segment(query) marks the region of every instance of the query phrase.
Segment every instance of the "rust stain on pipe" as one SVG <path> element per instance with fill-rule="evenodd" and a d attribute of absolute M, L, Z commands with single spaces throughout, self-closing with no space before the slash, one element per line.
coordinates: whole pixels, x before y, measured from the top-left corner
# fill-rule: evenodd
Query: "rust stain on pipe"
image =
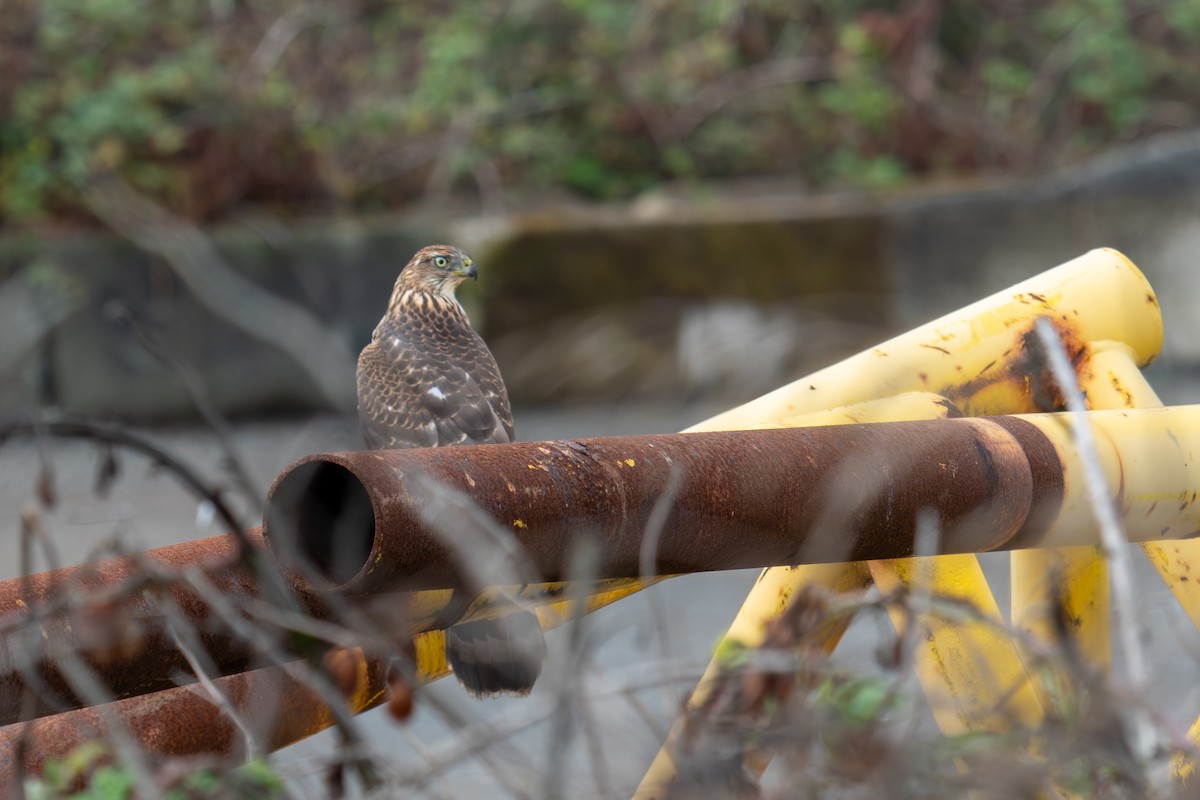
<path fill-rule="evenodd" d="M 1060 389 L 1050 370 L 1046 355 L 1036 332 L 1037 319 L 1014 319 L 1010 322 L 1021 325 L 1014 337 L 1014 345 L 999 359 L 985 364 L 973 375 L 963 374 L 961 365 L 957 366 L 958 379 L 943 385 L 931 387 L 933 391 L 946 397 L 971 416 L 981 416 L 1009 411 L 1015 407 L 1047 412 L 1065 410 L 1066 404 Z M 1081 338 L 1066 314 L 1055 312 L 1046 299 L 1038 295 L 1023 294 L 1014 297 L 1020 304 L 1043 306 L 1047 313 L 1046 319 L 1055 327 L 1070 361 L 1085 384 L 1090 370 L 1091 346 Z M 1014 404 L 1014 398 L 1020 398 L 1021 402 Z"/>
<path fill-rule="evenodd" d="M 942 526 L 941 552 L 978 552 L 997 548 L 1022 532 L 1038 491 L 1022 444 L 1009 430 L 983 418 L 814 428 L 604 438 L 419 450 L 400 450 L 312 455 L 289 468 L 274 482 L 267 506 L 266 538 L 273 550 L 286 551 L 294 541 L 328 577 L 349 593 L 435 589 L 465 585 L 438 533 L 422 524 L 420 506 L 425 501 L 408 477 L 418 473 L 470 498 L 523 545 L 543 580 L 563 580 L 571 539 L 584 530 L 601 536 L 600 578 L 637 577 L 641 544 L 652 511 L 677 469 L 682 478 L 659 542 L 656 563 L 658 574 L 911 556 L 918 513 L 933 508 Z M 1038 509 L 1053 501 L 1038 496 Z"/>

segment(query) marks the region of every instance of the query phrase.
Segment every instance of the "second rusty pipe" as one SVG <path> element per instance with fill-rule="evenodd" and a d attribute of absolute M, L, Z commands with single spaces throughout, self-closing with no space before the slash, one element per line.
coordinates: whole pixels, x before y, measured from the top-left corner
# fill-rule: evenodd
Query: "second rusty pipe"
<path fill-rule="evenodd" d="M 100 685 L 117 699 L 176 686 L 176 676 L 189 673 L 190 665 L 176 644 L 153 595 L 157 593 L 176 605 L 181 616 L 195 629 L 198 642 L 221 674 L 249 669 L 256 664 L 255 649 L 220 622 L 206 599 L 180 581 L 146 584 L 146 564 L 170 576 L 192 567 L 208 572 L 214 589 L 235 606 L 259 597 L 258 585 L 246 569 L 236 567 L 237 542 L 232 536 L 219 536 L 154 549 L 145 553 L 59 569 L 0 582 L 0 621 L 8 632 L 0 638 L 0 724 L 12 723 L 22 715 L 39 716 L 84 704 L 84 700 L 74 692 L 61 667 L 62 658 L 75 657 L 94 674 Z M 308 613 L 321 613 L 320 603 L 295 588 Z M 32 653 L 21 639 L 26 635 L 36 635 L 40 648 Z M 251 530 L 246 533 L 251 546 L 261 547 L 261 531 Z"/>
<path fill-rule="evenodd" d="M 266 602 L 257 581 L 236 557 L 236 540 L 228 535 L 157 548 L 143 553 L 58 569 L 0 582 L 0 726 L 87 705 L 66 677 L 65 659 L 77 659 L 114 699 L 130 698 L 175 686 L 180 680 L 191 680 L 191 664 L 176 642 L 159 601 L 173 602 L 183 620 L 196 633 L 195 643 L 216 675 L 238 673 L 262 664 L 261 641 L 250 642 L 213 609 L 214 598 L 178 579 L 183 572 L 193 568 L 207 574 L 213 590 L 227 603 L 244 611 L 250 603 Z M 493 591 L 473 599 L 445 590 L 399 596 L 387 595 L 355 601 L 352 613 L 377 629 L 376 633 L 396 642 L 464 620 L 488 616 Z M 320 619 L 341 619 L 339 609 L 326 603 L 327 594 L 313 591 L 304 580 L 294 575 L 289 589 L 303 614 Z M 565 584 L 525 585 L 517 593 L 525 604 L 546 605 L 563 599 Z M 298 658 L 313 645 L 306 637 L 279 636 L 276 645 Z M 603 582 L 592 588 L 599 593 L 623 590 L 622 582 Z M 252 546 L 262 547 L 261 530 L 246 532 Z M 160 574 L 151 580 L 147 567 Z M 37 646 L 28 647 L 30 636 Z"/>
<path fill-rule="evenodd" d="M 601 538 L 600 578 L 638 577 L 643 539 L 656 503 L 669 503 L 670 510 L 656 547 L 655 570 L 663 574 L 912 555 L 918 515 L 929 508 L 938 514 L 941 552 L 980 552 L 1026 537 L 1042 516 L 1034 511 L 1062 501 L 1061 471 L 1053 464 L 1032 468 L 1027 449 L 1052 458 L 1041 433 L 1021 420 L 964 419 L 818 428 L 601 438 L 469 447 L 320 454 L 300 461 L 277 478 L 268 500 L 265 536 L 277 553 L 297 548 L 342 590 L 350 593 L 458 587 L 469 583 L 453 560 L 444 532 L 423 520 L 431 483 L 467 497 L 522 545 L 541 580 L 563 580 L 573 538 L 584 533 Z M 674 497 L 665 497 L 675 472 L 679 477 Z"/>

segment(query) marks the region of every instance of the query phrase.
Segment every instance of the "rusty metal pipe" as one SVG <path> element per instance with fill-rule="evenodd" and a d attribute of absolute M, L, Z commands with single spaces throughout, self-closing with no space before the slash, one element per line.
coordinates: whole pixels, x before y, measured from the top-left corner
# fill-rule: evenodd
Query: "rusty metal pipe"
<path fill-rule="evenodd" d="M 1045 506 L 1053 512 L 1062 497 L 1062 477 L 1053 448 L 1039 430 L 1017 418 L 901 422 L 856 426 L 602 438 L 423 450 L 401 450 L 313 455 L 292 466 L 277 479 L 268 498 L 265 533 L 270 548 L 284 552 L 295 546 L 344 591 L 358 594 L 456 587 L 468 582 L 456 569 L 442 535 L 422 517 L 429 499 L 411 480 L 418 473 L 470 499 L 516 537 L 543 580 L 563 579 L 572 538 L 588 531 L 602 538 L 600 578 L 626 578 L 639 576 L 641 545 L 650 515 L 677 470 L 682 477 L 657 549 L 658 574 L 911 556 L 918 513 L 935 509 L 942 525 L 942 552 L 981 552 L 1031 538 Z"/>
<path fill-rule="evenodd" d="M 364 593 L 430 588 L 397 602 L 385 597 L 374 602 L 401 609 L 385 629 L 398 638 L 488 614 L 487 602 L 467 603 L 451 589 L 463 583 L 438 534 L 421 521 L 422 497 L 412 495 L 409 478 L 417 471 L 463 493 L 516 535 L 544 580 L 561 581 L 570 539 L 581 531 L 598 532 L 604 541 L 601 576 L 618 581 L 639 575 L 641 543 L 648 517 L 678 469 L 683 478 L 658 547 L 656 569 L 661 574 L 793 563 L 824 563 L 911 555 L 916 514 L 925 507 L 938 511 L 943 530 L 941 552 L 965 552 L 1086 543 L 1091 524 L 1085 499 L 1069 491 L 1079 470 L 1061 422 L 1053 414 L 766 431 L 615 438 L 436 450 L 320 455 L 304 460 L 277 479 L 268 509 L 272 538 L 292 526 L 306 552 L 346 591 Z M 173 675 L 190 673 L 149 597 L 134 592 L 105 604 L 77 603 L 71 611 L 39 620 L 46 653 L 31 664 L 40 681 L 62 701 L 33 708 L 34 716 L 80 705 L 56 666 L 63 653 L 77 653 L 117 699 L 169 687 Z M 1186 409 L 1093 416 L 1113 445 L 1111 470 L 1134 539 L 1194 536 L 1198 525 L 1189 453 L 1179 452 L 1180 468 L 1172 468 L 1175 443 L 1191 441 L 1200 413 Z M 46 608 L 68 586 L 83 592 L 124 586 L 138 568 L 135 559 L 119 559 L 0 583 L 0 613 L 26 616 L 25 604 Z M 254 665 L 254 648 L 218 623 L 204 599 L 174 583 L 168 590 L 198 633 L 217 674 L 232 674 Z M 29 688 L 18 666 L 21 640 L 11 635 L 0 642 L 0 724 L 20 719 Z M 229 538 L 216 538 L 154 550 L 142 556 L 173 573 L 189 565 L 227 561 L 234 551 Z M 103 658 L 86 645 L 89 625 L 101 624 L 112 610 L 139 624 L 143 635 L 136 649 L 109 648 Z M 235 604 L 259 597 L 250 575 L 219 570 L 212 576 L 218 591 Z M 521 589 L 526 602 L 542 604 L 560 599 L 562 586 L 535 584 Z M 318 617 L 327 615 L 315 595 L 292 581 L 303 608 Z M 1138 456 L 1149 447 L 1161 457 Z"/>
<path fill-rule="evenodd" d="M 159 548 L 131 556 L 89 563 L 0 582 L 0 625 L 10 631 L 0 637 L 0 725 L 56 714 L 88 704 L 72 690 L 60 667 L 64 657 L 79 658 L 115 700 L 153 693 L 193 679 L 191 667 L 175 643 L 158 604 L 148 595 L 157 591 L 170 598 L 193 629 L 215 675 L 232 675 L 263 664 L 255 645 L 225 625 L 206 600 L 182 581 L 169 579 L 188 568 L 206 569 L 213 588 L 235 607 L 262 598 L 256 582 L 246 569 L 234 569 L 237 545 L 233 537 L 221 536 Z M 543 606 L 563 600 L 566 584 L 537 584 L 483 591 L 471 602 L 449 590 L 365 599 L 356 609 L 395 642 L 459 622 L 491 615 L 495 595 L 517 595 L 526 605 Z M 289 587 L 302 613 L 325 620 L 334 612 L 300 579 L 293 576 Z M 165 573 L 167 580 L 146 585 L 143 565 L 149 563 Z M 630 591 L 629 582 L 608 581 L 593 588 L 597 593 Z M 37 638 L 42 651 L 32 656 L 24 648 L 23 629 Z M 261 529 L 246 533 L 252 546 L 263 547 Z M 421 666 L 432 673 L 443 660 Z M 285 637 L 278 645 L 286 651 L 290 641 Z"/>
<path fill-rule="evenodd" d="M 215 754 L 239 757 L 247 754 L 247 743 L 235 722 L 202 690 L 189 686 L 116 701 L 103 708 L 84 708 L 0 729 L 0 796 L 8 797 L 19 763 L 26 774 L 40 774 L 47 758 L 61 758 L 89 739 L 110 737 L 106 716 L 119 717 L 132 740 L 148 753 L 164 756 Z M 294 674 L 288 666 L 275 666 L 217 679 L 214 683 L 250 729 L 258 744 L 270 752 L 331 726 L 334 716 L 318 692 Z M 355 714 L 377 705 L 386 699 L 386 666 L 383 660 L 352 649 L 350 669 L 357 679 L 345 700 Z"/>
<path fill-rule="evenodd" d="M 36 609 L 45 612 L 70 598 L 89 598 L 54 613 L 44 613 L 35 632 L 43 644 L 43 654 L 28 666 L 40 679 L 42 691 L 57 698 L 57 703 L 32 692 L 32 704 L 22 707 L 30 688 L 19 666 L 27 656 L 18 632 L 0 637 L 0 724 L 16 721 L 21 715 L 40 716 L 85 704 L 72 690 L 55 662 L 64 652 L 74 652 L 116 698 L 171 688 L 176 674 L 191 674 L 188 664 L 173 642 L 152 599 L 143 591 L 115 594 L 121 587 L 132 587 L 146 574 L 141 565 L 147 561 L 174 574 L 188 567 L 209 568 L 234 562 L 238 543 L 230 536 L 219 536 L 155 549 L 132 557 L 117 558 L 0 581 L 0 624 L 21 626 L 23 619 Z M 249 669 L 253 663 L 253 650 L 217 622 L 204 599 L 178 581 L 169 586 L 155 588 L 171 598 L 196 630 L 203 646 L 224 673 Z M 259 595 L 250 575 L 243 570 L 218 569 L 211 572 L 215 588 L 234 603 Z M 252 543 L 261 547 L 261 530 L 247 532 Z"/>
<path fill-rule="evenodd" d="M 238 757 L 247 754 L 247 744 L 241 730 L 202 689 L 186 686 L 119 700 L 102 707 L 84 708 L 0 728 L 0 798 L 9 795 L 18 762 L 27 774 L 40 774 L 46 759 L 62 758 L 88 739 L 112 736 L 106 719 L 119 718 L 131 739 L 147 753 L 163 756 L 220 755 Z M 238 715 L 262 750 L 273 751 L 332 726 L 335 717 L 323 696 L 297 674 L 291 665 L 279 665 L 214 679 L 212 683 Z M 357 649 L 341 651 L 338 682 L 349 710 L 356 714 L 386 702 L 390 694 L 386 659 Z M 443 631 L 437 630 L 414 637 L 416 681 L 422 684 L 446 675 Z M 539 608 L 542 626 L 552 628 L 572 618 L 577 609 L 574 599 L 561 597 Z M 636 582 L 629 582 L 623 592 L 633 591 Z M 353 676 L 352 686 L 343 682 L 348 674 Z M 591 599 L 608 601 L 602 593 Z"/>
<path fill-rule="evenodd" d="M 63 758 L 84 741 L 112 736 L 105 719 L 120 718 L 130 738 L 146 752 L 162 756 L 216 755 L 244 756 L 248 747 L 238 727 L 205 692 L 191 685 L 118 700 L 104 707 L 84 708 L 0 728 L 0 797 L 8 797 L 19 760 L 27 774 L 40 774 L 46 759 Z M 217 678 L 212 682 L 264 750 L 273 751 L 332 726 L 334 715 L 322 696 L 295 673 L 291 665 L 280 665 Z M 342 651 L 351 658 L 340 663 L 341 673 L 354 675 L 353 687 L 340 683 L 348 710 L 358 713 L 383 703 L 389 697 L 386 659 L 356 649 Z M 446 675 L 443 631 L 435 630 L 414 637 L 416 681 L 421 684 Z M 575 600 L 550 593 L 539 597 L 546 604 L 539 609 L 542 626 L 552 628 L 571 618 L 577 610 Z M 628 582 L 622 591 L 601 583 L 606 592 L 633 592 L 638 582 Z M 591 599 L 607 602 L 609 598 L 602 592 Z"/>

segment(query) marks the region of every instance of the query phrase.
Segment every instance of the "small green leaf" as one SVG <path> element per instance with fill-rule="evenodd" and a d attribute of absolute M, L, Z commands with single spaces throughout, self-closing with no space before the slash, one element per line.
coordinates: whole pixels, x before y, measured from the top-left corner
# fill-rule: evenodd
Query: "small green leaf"
<path fill-rule="evenodd" d="M 715 659 L 723 669 L 730 670 L 741 668 L 747 663 L 750 653 L 750 648 L 739 640 L 731 638 L 722 638 L 717 644 L 714 655 Z"/>
<path fill-rule="evenodd" d="M 242 766 L 238 771 L 241 776 L 266 788 L 280 790 L 284 787 L 282 780 L 274 770 L 269 761 L 260 758 L 251 761 Z"/>
<path fill-rule="evenodd" d="M 184 788 L 209 794 L 214 794 L 221 788 L 222 782 L 221 776 L 211 769 L 201 769 L 190 774 L 181 782 Z"/>
<path fill-rule="evenodd" d="M 96 800 L 126 800 L 132 796 L 135 785 L 134 777 L 127 771 L 111 765 L 107 765 L 96 770 L 91 779 L 90 790 L 86 797 Z"/>

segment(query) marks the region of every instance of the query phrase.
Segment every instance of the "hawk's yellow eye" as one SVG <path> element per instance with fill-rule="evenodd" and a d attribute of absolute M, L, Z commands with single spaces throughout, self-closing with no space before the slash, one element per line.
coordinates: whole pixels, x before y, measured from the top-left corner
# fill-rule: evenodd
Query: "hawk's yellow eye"
<path fill-rule="evenodd" d="M 434 258 L 434 263 L 441 268 L 445 268 L 448 264 L 448 260 L 442 256 L 438 256 Z"/>

